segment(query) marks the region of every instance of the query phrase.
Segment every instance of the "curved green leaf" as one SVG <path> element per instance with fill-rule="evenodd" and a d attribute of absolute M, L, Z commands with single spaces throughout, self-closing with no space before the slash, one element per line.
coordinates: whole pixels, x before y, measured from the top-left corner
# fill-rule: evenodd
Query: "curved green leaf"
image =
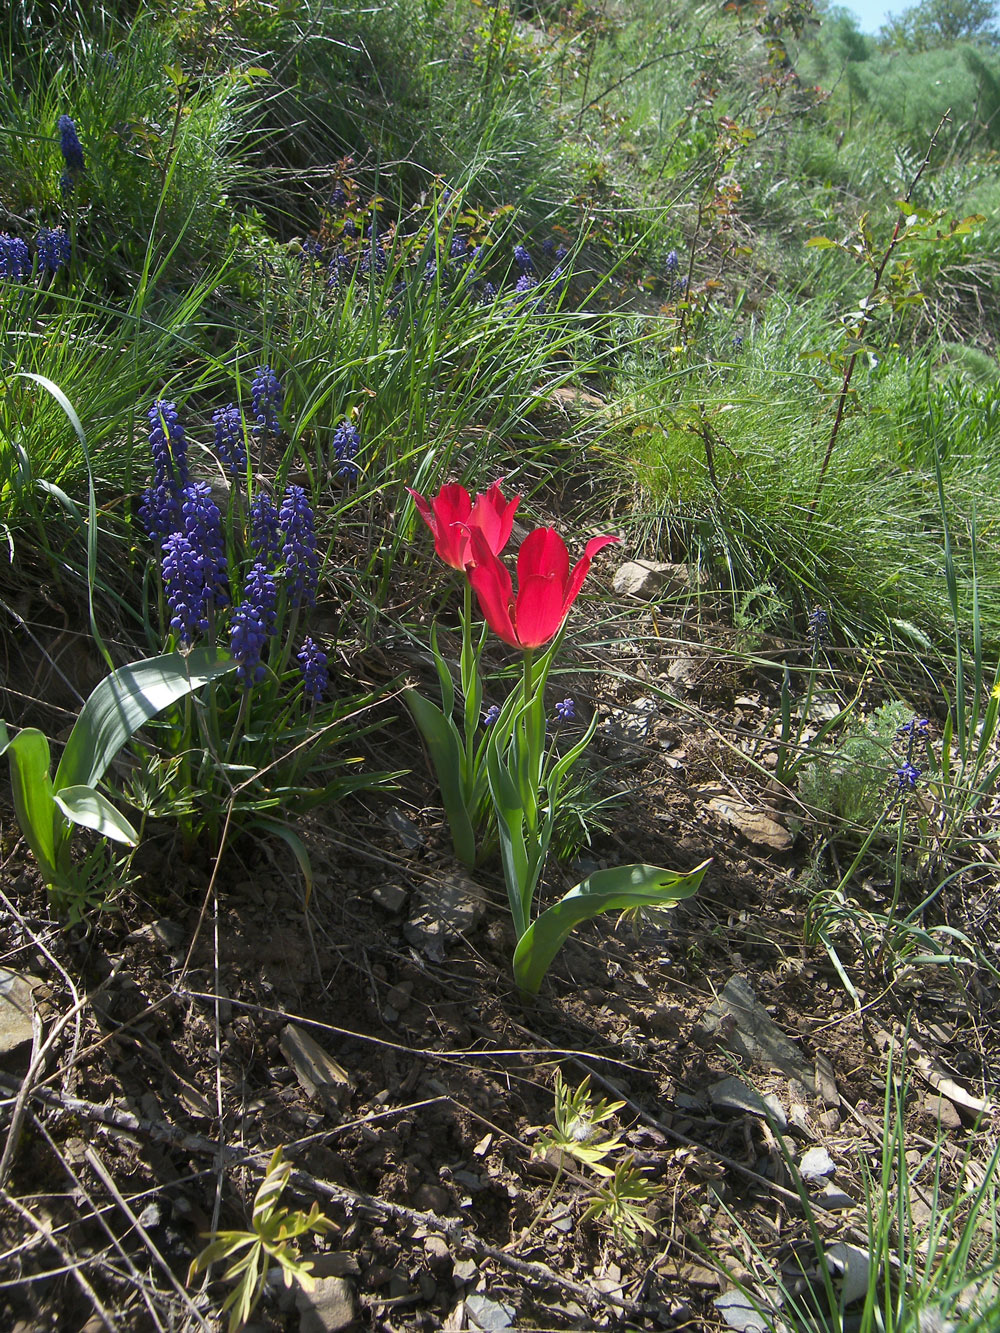
<path fill-rule="evenodd" d="M 23 728 L 10 740 L 4 723 L 0 722 L 0 755 L 7 753 L 10 765 L 14 808 L 22 834 L 31 849 L 45 878 L 50 882 L 59 878 L 56 863 L 62 817 L 55 806 L 50 771 L 50 752 L 47 737 L 36 728 Z"/>
<path fill-rule="evenodd" d="M 129 822 L 101 793 L 85 785 L 61 787 L 55 794 L 54 799 L 56 804 L 67 818 L 74 824 L 89 828 L 110 839 L 134 847 L 138 841 L 138 834 Z"/>
<path fill-rule="evenodd" d="M 470 868 L 474 867 L 476 856 L 475 832 L 464 800 L 463 777 L 466 759 L 459 734 L 453 720 L 415 690 L 405 690 L 403 697 L 427 746 L 438 781 L 447 818 L 449 822 L 456 857 Z"/>
<path fill-rule="evenodd" d="M 234 669 L 236 664 L 213 648 L 199 647 L 187 654 L 175 652 L 129 664 L 112 673 L 99 683 L 86 702 L 73 728 L 55 775 L 54 786 L 57 791 L 67 786 L 95 786 L 124 745 L 143 724 L 165 708 L 219 676 Z"/>
<path fill-rule="evenodd" d="M 709 864 L 708 860 L 689 873 L 683 874 L 643 864 L 619 866 L 596 872 L 569 891 L 535 920 L 520 939 L 514 953 L 513 967 L 515 979 L 520 989 L 530 994 L 536 994 L 554 957 L 575 926 L 608 910 L 624 910 L 640 907 L 670 907 L 695 893 Z"/>

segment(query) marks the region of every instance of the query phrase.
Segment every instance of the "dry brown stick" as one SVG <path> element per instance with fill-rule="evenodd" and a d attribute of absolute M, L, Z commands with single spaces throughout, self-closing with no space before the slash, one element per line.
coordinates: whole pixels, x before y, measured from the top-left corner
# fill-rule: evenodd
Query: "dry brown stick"
<path fill-rule="evenodd" d="M 298 1168 L 291 1175 L 291 1182 L 302 1190 L 314 1192 L 337 1202 L 349 1210 L 368 1210 L 411 1227 L 421 1227 L 441 1233 L 450 1241 L 471 1250 L 477 1257 L 491 1260 L 522 1278 L 559 1287 L 590 1306 L 610 1307 L 632 1315 L 642 1314 L 643 1306 L 614 1295 L 594 1290 L 561 1275 L 544 1264 L 518 1259 L 466 1232 L 462 1218 L 449 1219 L 434 1213 L 420 1212 L 392 1202 L 319 1179 Z M 222 1156 L 231 1165 L 246 1165 L 264 1171 L 270 1155 L 267 1150 L 256 1151 L 231 1148 L 200 1135 L 184 1133 L 166 1123 L 145 1119 L 112 1106 L 102 1106 L 63 1095 L 51 1089 L 34 1088 L 31 1095 L 117 1132 L 150 1137 L 187 1153 Z M 0 1074 L 0 1086 L 12 1081 Z"/>

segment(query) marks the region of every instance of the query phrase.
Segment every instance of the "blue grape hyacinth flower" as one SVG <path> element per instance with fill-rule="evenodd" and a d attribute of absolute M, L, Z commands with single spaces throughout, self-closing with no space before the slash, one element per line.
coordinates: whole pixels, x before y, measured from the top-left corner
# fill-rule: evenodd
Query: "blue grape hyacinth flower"
<path fill-rule="evenodd" d="M 227 560 L 220 512 L 211 495 L 210 487 L 204 482 L 193 482 L 181 490 L 181 512 L 185 534 L 201 560 L 207 599 L 213 608 L 227 604 L 229 599 Z"/>
<path fill-rule="evenodd" d="M 157 399 L 148 412 L 150 447 L 153 459 L 153 476 L 151 486 L 144 492 L 138 515 L 149 536 L 155 540 L 161 540 L 182 527 L 181 492 L 187 481 L 186 437 L 175 403 Z"/>
<path fill-rule="evenodd" d="M 534 263 L 531 254 L 523 243 L 514 246 L 513 252 L 515 261 L 524 274 L 531 272 L 534 268 Z"/>
<path fill-rule="evenodd" d="M 320 702 L 329 687 L 328 661 L 327 656 L 310 637 L 306 636 L 297 657 L 303 678 L 303 688 L 306 699 L 313 704 Z"/>
<path fill-rule="evenodd" d="M 909 760 L 896 769 L 895 775 L 899 791 L 911 791 L 915 789 L 917 782 L 921 775 L 921 770 L 915 767 Z"/>
<path fill-rule="evenodd" d="M 318 580 L 319 559 L 316 547 L 315 527 L 313 512 L 304 490 L 298 486 L 292 485 L 287 488 L 279 514 L 279 524 L 283 536 L 282 555 L 284 563 L 284 576 L 288 590 L 289 604 L 294 607 L 305 601 L 309 605 L 314 605 Z"/>
<path fill-rule="evenodd" d="M 275 576 L 260 562 L 256 562 L 251 568 L 246 578 L 242 600 L 233 613 L 230 626 L 230 648 L 233 658 L 237 663 L 237 678 L 246 687 L 259 682 L 267 672 L 261 657 L 268 640 L 274 632 L 276 623 L 277 585 Z"/>
<path fill-rule="evenodd" d="M 555 705 L 555 711 L 558 721 L 565 721 L 576 720 L 575 700 L 571 697 L 567 697 L 561 701 L 557 701 Z"/>
<path fill-rule="evenodd" d="M 284 402 L 284 390 L 277 376 L 268 364 L 259 368 L 252 383 L 251 390 L 252 411 L 258 423 L 254 430 L 256 436 L 277 434 L 279 429 L 277 413 L 282 409 Z"/>
<path fill-rule="evenodd" d="M 65 114 L 59 117 L 57 123 L 60 147 L 67 172 L 73 174 L 85 172 L 85 161 L 83 151 L 73 119 Z"/>
<path fill-rule="evenodd" d="M 246 468 L 247 459 L 243 413 L 236 404 L 232 403 L 215 411 L 212 418 L 215 428 L 215 440 L 216 450 L 221 460 L 231 475 L 235 478 Z"/>
<path fill-rule="evenodd" d="M 19 237 L 0 232 L 0 279 L 17 282 L 21 282 L 30 274 L 31 266 L 29 250 L 25 241 Z"/>
<path fill-rule="evenodd" d="M 488 707 L 485 711 L 482 718 L 482 725 L 487 728 L 493 725 L 499 717 L 501 711 L 499 705 L 493 704 Z"/>
<path fill-rule="evenodd" d="M 188 645 L 209 628 L 208 609 L 209 600 L 204 577 L 205 569 L 203 558 L 183 532 L 171 532 L 164 541 L 162 548 L 162 576 L 167 604 L 170 615 L 170 625 L 182 645 Z"/>
<path fill-rule="evenodd" d="M 39 231 L 35 241 L 39 269 L 54 274 L 70 262 L 72 252 L 71 239 L 63 227 L 50 228 L 42 227 Z"/>
<path fill-rule="evenodd" d="M 260 562 L 269 570 L 274 569 L 279 561 L 282 544 L 278 511 L 271 499 L 266 493 L 261 492 L 252 499 L 249 508 L 249 551 L 255 562 Z"/>
<path fill-rule="evenodd" d="M 334 433 L 332 444 L 333 454 L 340 464 L 337 471 L 339 475 L 353 481 L 359 476 L 360 468 L 353 462 L 359 450 L 361 442 L 358 430 L 348 419 L 344 419 Z"/>

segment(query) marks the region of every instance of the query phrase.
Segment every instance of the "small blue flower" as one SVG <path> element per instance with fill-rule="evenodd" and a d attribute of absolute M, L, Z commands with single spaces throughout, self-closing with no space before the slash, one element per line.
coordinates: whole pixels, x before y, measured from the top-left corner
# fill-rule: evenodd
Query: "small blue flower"
<path fill-rule="evenodd" d="M 927 718 L 914 718 L 909 721 L 898 728 L 898 735 L 915 735 L 917 734 L 926 735 L 928 730 L 929 722 Z"/>
<path fill-rule="evenodd" d="M 561 245 L 556 248 L 554 256 L 557 262 L 561 262 L 568 256 L 569 252 L 565 245 Z"/>
<path fill-rule="evenodd" d="M 204 579 L 204 562 L 185 534 L 174 531 L 165 538 L 162 548 L 162 575 L 166 599 L 170 614 L 170 625 L 181 644 L 188 645 L 209 627 L 207 612 L 208 599 Z"/>
<path fill-rule="evenodd" d="M 243 413 L 236 404 L 232 403 L 215 411 L 212 418 L 215 428 L 215 440 L 216 450 L 221 460 L 231 475 L 235 478 L 246 468 L 247 459 Z"/>
<path fill-rule="evenodd" d="M 558 721 L 566 721 L 575 720 L 576 716 L 575 706 L 575 702 L 572 697 L 566 697 L 563 701 L 558 701 L 555 705 L 555 711 Z"/>
<path fill-rule="evenodd" d="M 523 244 L 519 244 L 514 247 L 513 253 L 515 261 L 524 273 L 528 273 L 534 269 L 534 265 L 532 257 L 527 248 Z"/>
<path fill-rule="evenodd" d="M 910 762 L 906 761 L 897 769 L 895 774 L 899 791 L 906 791 L 915 789 L 917 782 L 921 775 L 921 770 L 917 768 Z"/>
<path fill-rule="evenodd" d="M 299 257 L 301 265 L 305 267 L 311 263 L 317 263 L 322 261 L 324 252 L 322 244 L 316 237 L 309 237 L 303 242 Z"/>
<path fill-rule="evenodd" d="M 0 279 L 21 282 L 31 272 L 31 264 L 29 250 L 25 241 L 19 237 L 0 232 Z"/>
<path fill-rule="evenodd" d="M 319 566 L 313 512 L 303 488 L 293 485 L 287 488 L 279 514 L 279 522 L 283 537 L 282 554 L 284 562 L 284 576 L 288 589 L 290 606 L 298 606 L 304 599 L 310 606 L 315 603 Z"/>
<path fill-rule="evenodd" d="M 179 489 L 187 483 L 186 439 L 184 428 L 181 424 L 176 404 L 162 400 L 155 400 L 147 415 L 150 426 L 149 439 L 154 465 L 154 484 L 173 482 Z"/>
<path fill-rule="evenodd" d="M 250 553 L 255 562 L 259 562 L 269 570 L 276 568 L 281 552 L 281 541 L 278 511 L 269 496 L 262 491 L 254 497 L 249 506 L 249 535 L 248 544 Z"/>
<path fill-rule="evenodd" d="M 72 252 L 70 237 L 63 227 L 51 228 L 44 227 L 39 230 L 35 241 L 39 269 L 55 273 L 70 261 Z"/>
<path fill-rule="evenodd" d="M 464 260 L 470 258 L 470 250 L 467 238 L 463 236 L 455 236 L 452 240 L 450 247 L 450 258 L 457 260 Z"/>
<path fill-rule="evenodd" d="M 731 346 L 734 353 L 738 353 L 742 350 L 744 343 L 744 339 L 742 335 L 734 334 L 731 339 Z"/>
<path fill-rule="evenodd" d="M 485 307 L 492 306 L 495 302 L 498 294 L 496 286 L 491 282 L 487 281 L 483 286 L 482 293 L 479 303 L 480 307 Z"/>
<path fill-rule="evenodd" d="M 83 173 L 85 169 L 85 162 L 82 147 L 76 129 L 74 121 L 67 115 L 61 115 L 58 119 L 57 125 L 59 136 L 60 148 L 68 174 Z"/>
<path fill-rule="evenodd" d="M 814 649 L 817 649 L 829 639 L 829 616 L 826 610 L 817 605 L 810 614 L 808 622 L 808 635 Z"/>
<path fill-rule="evenodd" d="M 329 686 L 328 661 L 327 656 L 308 635 L 303 641 L 302 647 L 297 657 L 303 676 L 303 688 L 306 699 L 314 704 L 320 701 Z"/>
<path fill-rule="evenodd" d="M 279 430 L 277 414 L 282 408 L 284 403 L 284 391 L 279 379 L 268 364 L 259 368 L 252 383 L 251 390 L 252 411 L 258 423 L 254 430 L 256 436 L 277 434 Z"/>
<path fill-rule="evenodd" d="M 329 263 L 327 285 L 330 289 L 346 287 L 350 282 L 354 266 L 354 259 L 341 252 L 334 255 Z"/>
<path fill-rule="evenodd" d="M 501 711 L 499 705 L 493 704 L 488 707 L 485 711 L 482 718 L 482 725 L 485 727 L 491 727 L 498 719 Z"/>
<path fill-rule="evenodd" d="M 159 545 L 170 534 L 178 531 L 182 525 L 180 508 L 179 489 L 171 482 L 160 482 L 144 490 L 138 511 L 138 515 L 148 536 Z"/>
<path fill-rule="evenodd" d="M 229 599 L 227 561 L 220 511 L 212 498 L 210 488 L 206 482 L 193 482 L 181 490 L 181 512 L 185 536 L 201 560 L 206 600 L 213 608 L 227 603 Z"/>
<path fill-rule="evenodd" d="M 671 249 L 667 254 L 664 263 L 665 269 L 668 274 L 672 275 L 677 272 L 679 265 L 679 256 L 676 249 Z"/>
<path fill-rule="evenodd" d="M 339 186 L 332 191 L 327 205 L 332 209 L 341 209 L 345 207 L 348 201 L 347 193 Z"/>
<path fill-rule="evenodd" d="M 357 479 L 360 470 L 353 461 L 360 448 L 360 438 L 358 430 L 346 417 L 337 428 L 333 435 L 332 449 L 336 458 L 340 463 L 337 474 L 349 480 Z"/>
<path fill-rule="evenodd" d="M 267 672 L 262 660 L 263 651 L 269 638 L 274 632 L 276 621 L 277 587 L 274 574 L 268 571 L 264 564 L 257 562 L 251 568 L 246 579 L 241 603 L 233 612 L 230 628 L 230 649 L 237 666 L 237 677 L 245 687 L 260 681 Z"/>

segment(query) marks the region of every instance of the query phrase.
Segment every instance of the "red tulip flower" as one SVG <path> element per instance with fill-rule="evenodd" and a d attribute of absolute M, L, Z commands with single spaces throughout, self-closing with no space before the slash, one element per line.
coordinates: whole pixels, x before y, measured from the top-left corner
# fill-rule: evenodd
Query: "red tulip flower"
<path fill-rule="evenodd" d="M 470 541 L 472 530 L 480 531 L 490 553 L 495 557 L 503 550 L 510 538 L 515 514 L 521 497 L 516 496 L 508 502 L 502 495 L 499 481 L 493 484 L 485 495 L 478 494 L 474 504 L 465 488 L 459 484 L 444 484 L 435 498 L 429 502 L 420 494 L 407 487 L 419 512 L 434 536 L 436 553 L 449 566 L 463 572 L 473 559 Z"/>
<path fill-rule="evenodd" d="M 558 632 L 580 591 L 594 556 L 606 546 L 620 540 L 614 536 L 596 537 L 587 543 L 584 555 L 571 571 L 566 544 L 554 528 L 539 528 L 529 534 L 522 543 L 517 558 L 518 591 L 515 599 L 510 573 L 490 547 L 483 530 L 474 528 L 469 531 L 473 564 L 467 565 L 467 574 L 486 620 L 493 632 L 513 647 L 528 650 L 543 646 Z"/>

